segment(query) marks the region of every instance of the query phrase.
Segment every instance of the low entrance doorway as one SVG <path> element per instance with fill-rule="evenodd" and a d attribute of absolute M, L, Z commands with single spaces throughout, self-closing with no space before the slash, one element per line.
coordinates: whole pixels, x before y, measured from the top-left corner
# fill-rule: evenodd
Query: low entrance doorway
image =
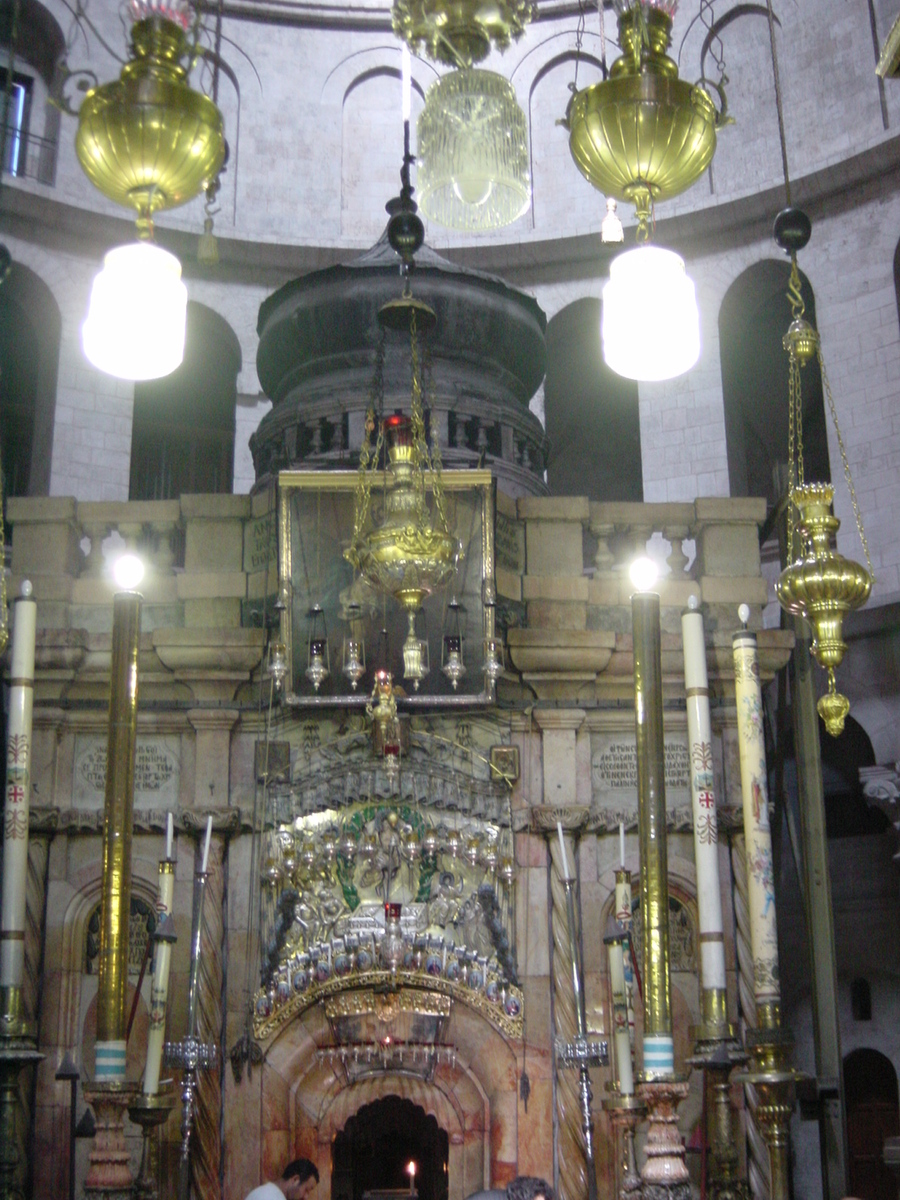
<path fill-rule="evenodd" d="M 439 1127 L 436 1119 L 411 1101 L 395 1095 L 388 1095 L 361 1108 L 335 1137 L 332 1149 L 332 1200 L 364 1200 L 365 1193 L 390 1191 L 407 1194 L 410 1190 L 409 1164 L 415 1164 L 415 1190 L 419 1200 L 448 1200 L 448 1175 L 449 1141 L 447 1133 Z"/>

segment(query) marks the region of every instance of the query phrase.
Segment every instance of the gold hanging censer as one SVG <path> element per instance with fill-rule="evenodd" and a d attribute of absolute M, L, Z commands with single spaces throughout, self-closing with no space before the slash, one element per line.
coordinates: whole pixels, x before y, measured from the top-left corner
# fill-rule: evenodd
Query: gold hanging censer
<path fill-rule="evenodd" d="M 570 150 L 577 167 L 593 186 L 609 197 L 634 203 L 638 220 L 638 240 L 647 240 L 652 203 L 678 195 L 692 185 L 708 166 L 716 149 L 716 126 L 723 121 L 706 89 L 679 79 L 677 63 L 666 54 L 671 38 L 672 18 L 676 5 L 672 0 L 640 0 L 617 6 L 619 39 L 623 53 L 610 67 L 609 78 L 574 93 L 566 117 Z"/>
<path fill-rule="evenodd" d="M 816 705 L 830 735 L 839 736 L 850 708 L 849 700 L 836 689 L 834 671 L 848 649 L 841 633 L 844 615 L 866 603 L 875 580 L 861 516 L 822 354 L 819 334 L 805 318 L 796 254 L 808 241 L 812 229 L 804 213 L 790 207 L 777 216 L 774 240 L 791 255 L 791 271 L 788 292 L 793 318 L 782 344 L 789 355 L 789 462 L 788 555 L 791 560 L 775 585 L 779 601 L 786 612 L 806 618 L 813 630 L 812 654 L 828 674 L 828 691 Z M 840 554 L 832 544 L 841 522 L 831 512 L 834 489 L 830 483 L 806 483 L 804 476 L 802 431 L 802 369 L 814 358 L 818 363 L 831 417 L 835 428 L 845 476 L 868 569 Z M 794 509 L 800 514 L 795 522 Z"/>
<path fill-rule="evenodd" d="M 132 29 L 132 57 L 123 68 L 119 79 L 88 91 L 79 110 L 75 147 L 80 164 L 95 187 L 115 203 L 136 209 L 139 237 L 151 237 L 154 212 L 178 206 L 190 201 L 218 172 L 226 155 L 222 116 L 213 101 L 187 84 L 187 70 L 182 64 L 189 54 L 187 31 L 192 18 L 188 4 L 170 5 L 164 17 L 149 5 L 138 0 L 131 7 L 137 18 Z"/>
<path fill-rule="evenodd" d="M 434 310 L 411 295 L 409 281 L 415 254 L 424 239 L 424 229 L 412 196 L 407 123 L 401 194 L 389 203 L 388 240 L 401 259 L 405 284 L 402 296 L 384 305 L 378 314 L 382 327 L 408 333 L 410 341 L 411 381 L 411 415 L 394 414 L 382 419 L 370 409 L 360 458 L 352 538 L 345 557 L 375 589 L 395 598 L 408 613 L 409 631 L 403 650 L 405 670 L 416 686 L 427 666 L 421 639 L 416 631 L 416 615 L 427 596 L 451 580 L 459 553 L 459 540 L 449 531 L 441 474 L 440 450 L 436 432 L 429 449 L 423 415 L 418 334 L 434 326 Z M 372 483 L 384 481 L 384 513 L 378 525 L 369 519 Z M 383 476 L 378 464 L 383 451 L 386 459 Z M 433 505 L 428 505 L 426 490 L 430 486 Z M 377 425 L 374 448 L 370 442 Z"/>

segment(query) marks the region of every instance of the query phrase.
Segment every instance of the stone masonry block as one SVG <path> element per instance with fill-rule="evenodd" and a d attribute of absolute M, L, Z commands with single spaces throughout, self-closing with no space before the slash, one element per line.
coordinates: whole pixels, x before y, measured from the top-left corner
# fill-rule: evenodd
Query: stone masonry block
<path fill-rule="evenodd" d="M 526 562 L 527 574 L 535 576 L 564 575 L 581 577 L 583 572 L 583 534 L 581 522 L 556 520 L 548 521 L 526 520 Z"/>

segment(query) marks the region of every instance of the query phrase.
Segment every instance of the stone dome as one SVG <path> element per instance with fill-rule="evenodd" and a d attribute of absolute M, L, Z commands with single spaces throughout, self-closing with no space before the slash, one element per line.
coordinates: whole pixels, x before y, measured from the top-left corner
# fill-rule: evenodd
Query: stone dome
<path fill-rule="evenodd" d="M 259 309 L 257 371 L 264 390 L 274 403 L 251 440 L 257 483 L 283 468 L 318 469 L 354 465 L 361 442 L 365 410 L 369 406 L 382 332 L 378 314 L 382 306 L 402 293 L 398 259 L 384 235 L 370 250 L 348 263 L 312 272 L 288 283 L 263 302 Z M 418 254 L 412 278 L 412 294 L 435 310 L 435 329 L 420 339 L 430 383 L 428 390 L 432 424 L 437 423 L 445 467 L 489 466 L 508 495 L 544 494 L 546 443 L 542 427 L 527 405 L 544 378 L 546 317 L 535 300 L 493 276 L 453 264 L 425 245 Z M 409 408 L 410 391 L 409 343 L 405 335 L 389 332 L 384 336 L 384 410 Z"/>

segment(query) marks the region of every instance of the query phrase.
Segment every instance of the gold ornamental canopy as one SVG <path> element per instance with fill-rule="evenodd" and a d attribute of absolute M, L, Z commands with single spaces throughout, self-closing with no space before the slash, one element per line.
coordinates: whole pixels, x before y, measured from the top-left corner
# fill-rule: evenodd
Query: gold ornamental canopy
<path fill-rule="evenodd" d="M 430 58 L 451 67 L 470 67 L 486 58 L 492 49 L 503 50 L 522 33 L 532 18 L 532 0 L 393 0 L 392 21 L 394 32 L 416 53 L 423 49 Z"/>
<path fill-rule="evenodd" d="M 186 204 L 217 174 L 225 158 L 224 119 L 213 101 L 187 83 L 187 70 L 183 63 L 190 52 L 186 30 L 177 20 L 155 14 L 136 21 L 132 30 L 132 56 L 123 68 L 119 79 L 92 89 L 86 94 L 79 111 L 75 147 L 80 164 L 91 181 L 108 199 L 137 211 L 139 235 L 150 236 L 154 212 Z"/>
<path fill-rule="evenodd" d="M 566 116 L 571 154 L 580 172 L 605 196 L 634 203 L 639 223 L 638 240 L 645 240 L 649 230 L 651 204 L 678 195 L 692 185 L 709 165 L 716 148 L 717 109 L 705 88 L 680 80 L 676 62 L 665 53 L 670 46 L 673 5 L 636 2 L 619 12 L 618 27 L 622 55 L 612 64 L 608 78 L 575 93 Z"/>

